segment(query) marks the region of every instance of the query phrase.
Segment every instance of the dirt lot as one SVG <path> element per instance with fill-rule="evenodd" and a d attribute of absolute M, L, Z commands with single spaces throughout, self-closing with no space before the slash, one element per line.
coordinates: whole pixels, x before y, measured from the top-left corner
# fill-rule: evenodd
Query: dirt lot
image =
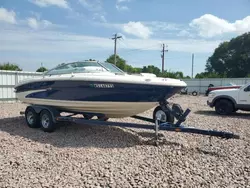
<path fill-rule="evenodd" d="M 241 140 L 227 140 L 216 138 L 212 138 L 210 147 L 209 137 L 205 136 L 179 133 L 161 132 L 163 140 L 158 148 L 153 146 L 154 132 L 149 130 L 91 126 L 70 124 L 63 125 L 55 133 L 45 133 L 38 129 L 32 129 L 27 127 L 23 116 L 19 116 L 19 111 L 25 109 L 25 105 L 18 103 L 0 103 L 0 187 L 107 187 L 250 187 L 250 113 L 240 112 L 229 117 L 221 117 L 216 115 L 213 110 L 206 106 L 206 97 L 176 96 L 172 101 L 181 104 L 183 108 L 189 107 L 192 111 L 186 122 L 187 125 L 207 129 L 214 129 L 233 132 L 241 136 Z M 152 117 L 152 109 L 142 115 Z M 120 121 L 138 121 L 129 118 Z"/>

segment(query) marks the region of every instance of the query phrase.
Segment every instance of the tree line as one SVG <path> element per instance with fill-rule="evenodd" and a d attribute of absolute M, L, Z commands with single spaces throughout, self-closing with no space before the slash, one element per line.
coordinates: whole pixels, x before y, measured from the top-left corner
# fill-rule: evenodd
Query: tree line
<path fill-rule="evenodd" d="M 237 37 L 233 38 L 229 41 L 222 42 L 214 51 L 214 53 L 207 59 L 205 67 L 205 71 L 200 73 L 196 74 L 195 78 L 231 78 L 236 77 L 241 78 L 246 77 L 250 77 L 250 31 Z M 170 71 L 166 71 L 162 72 L 159 68 L 153 65 L 144 66 L 141 68 L 135 67 L 128 65 L 124 59 L 117 55 L 116 58 L 116 66 L 122 70 L 128 73 L 152 73 L 158 76 L 164 77 L 175 78 L 191 78 L 188 76 L 184 76 L 183 72 L 177 71 L 178 72 Z M 23 71 L 18 65 L 10 63 L 4 63 L 0 65 L 0 70 L 6 70 Z M 106 62 L 114 64 L 114 55 L 112 55 L 107 58 Z M 39 67 L 35 72 L 43 72 L 47 71 L 47 67 Z M 91 61 L 95 59 L 89 59 Z"/>
<path fill-rule="evenodd" d="M 177 78 L 181 79 L 186 78 L 191 78 L 188 76 L 184 76 L 184 74 L 182 72 L 178 71 L 177 72 L 171 71 L 167 71 L 161 72 L 161 70 L 157 67 L 153 65 L 143 66 L 142 68 L 132 67 L 132 66 L 127 64 L 125 60 L 118 55 L 116 57 L 116 66 L 122 70 L 128 73 L 134 74 L 141 73 L 152 73 L 156 75 L 156 76 L 173 78 Z M 8 62 L 9 63 L 6 63 L 0 64 L 0 70 L 7 70 L 18 71 L 22 71 L 22 70 L 18 65 L 14 64 L 12 64 Z M 114 64 L 114 55 L 112 55 L 108 58 L 107 58 L 106 62 Z M 38 72 L 46 72 L 48 69 L 45 67 L 40 67 L 35 71 Z M 57 66 L 63 65 L 65 63 L 62 63 Z M 90 61 L 94 61 L 94 59 L 89 59 Z"/>
<path fill-rule="evenodd" d="M 214 52 L 207 60 L 205 68 L 205 72 L 200 73 L 195 76 L 198 78 L 239 78 L 250 77 L 250 32 L 247 32 L 237 37 L 233 38 L 229 41 L 222 42 L 214 51 Z"/>
<path fill-rule="evenodd" d="M 116 66 L 122 70 L 128 73 L 152 73 L 156 75 L 157 76 L 162 77 L 177 78 L 181 79 L 186 78 L 191 78 L 188 76 L 184 76 L 184 74 L 182 72 L 178 71 L 177 72 L 171 71 L 167 71 L 161 72 L 161 70 L 157 67 L 153 65 L 143 66 L 142 68 L 136 67 L 132 67 L 132 66 L 127 64 L 125 60 L 117 55 L 116 58 Z M 106 62 L 114 64 L 114 55 L 112 55 L 107 58 Z"/>

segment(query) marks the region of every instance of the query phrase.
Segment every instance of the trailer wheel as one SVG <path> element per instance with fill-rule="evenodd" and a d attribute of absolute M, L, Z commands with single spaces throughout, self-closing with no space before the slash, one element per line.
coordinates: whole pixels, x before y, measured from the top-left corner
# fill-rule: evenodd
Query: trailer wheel
<path fill-rule="evenodd" d="M 89 120 L 93 118 L 93 115 L 87 114 L 83 114 L 84 118 L 84 119 Z"/>
<path fill-rule="evenodd" d="M 237 112 L 239 110 L 235 108 L 234 107 L 233 113 Z"/>
<path fill-rule="evenodd" d="M 26 122 L 28 126 L 28 127 L 33 128 L 38 128 L 40 127 L 39 120 L 39 116 L 33 108 L 29 106 L 29 107 L 26 108 L 25 112 L 25 116 Z"/>
<path fill-rule="evenodd" d="M 109 118 L 104 115 L 105 116 L 97 116 L 98 120 L 103 121 L 107 121 Z"/>
<path fill-rule="evenodd" d="M 56 125 L 54 121 L 53 120 L 51 113 L 47 110 L 42 110 L 40 114 L 40 121 L 41 129 L 45 132 L 52 132 L 56 129 Z"/>
<path fill-rule="evenodd" d="M 234 110 L 234 107 L 232 102 L 228 100 L 224 99 L 219 99 L 221 100 L 216 101 L 215 106 L 215 110 L 217 114 L 222 115 L 227 115 L 231 114 Z"/>
<path fill-rule="evenodd" d="M 163 123 L 165 122 L 174 123 L 174 116 L 169 112 L 162 111 L 164 110 L 160 107 L 162 106 L 157 106 L 159 107 L 156 107 L 153 113 L 153 119 L 156 120 L 158 116 L 161 116 L 161 120 L 159 120 Z"/>

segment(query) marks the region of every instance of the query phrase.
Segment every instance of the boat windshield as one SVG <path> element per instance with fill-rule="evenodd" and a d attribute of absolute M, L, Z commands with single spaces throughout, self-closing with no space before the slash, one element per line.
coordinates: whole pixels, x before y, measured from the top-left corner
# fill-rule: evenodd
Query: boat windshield
<path fill-rule="evenodd" d="M 61 65 L 54 68 L 45 73 L 45 75 L 58 75 L 63 74 L 80 73 L 90 73 L 105 72 L 120 73 L 124 74 L 124 72 L 114 65 L 109 63 L 101 63 L 93 61 L 86 61 L 82 62 L 75 62 Z"/>
<path fill-rule="evenodd" d="M 99 63 L 109 71 L 115 73 L 125 73 L 123 71 L 113 64 L 105 62 L 106 63 Z"/>

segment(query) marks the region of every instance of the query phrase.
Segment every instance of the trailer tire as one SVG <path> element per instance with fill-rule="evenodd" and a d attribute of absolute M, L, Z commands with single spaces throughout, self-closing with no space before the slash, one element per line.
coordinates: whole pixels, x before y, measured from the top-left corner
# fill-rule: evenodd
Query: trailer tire
<path fill-rule="evenodd" d="M 164 111 L 161 107 L 162 106 L 158 106 L 154 109 L 153 114 L 153 119 L 156 120 L 158 115 L 161 115 L 159 114 L 163 115 L 163 119 L 161 120 L 159 120 L 163 123 L 167 122 L 172 123 L 174 123 L 175 117 L 169 112 Z"/>
<path fill-rule="evenodd" d="M 234 107 L 233 113 L 237 112 L 239 110 L 235 108 Z"/>
<path fill-rule="evenodd" d="M 33 128 L 38 128 L 40 127 L 39 118 L 39 114 L 37 114 L 35 110 L 30 106 L 26 108 L 25 113 L 25 119 L 28 126 L 28 127 Z"/>
<path fill-rule="evenodd" d="M 41 111 L 40 116 L 40 121 L 41 129 L 45 132 L 51 132 L 55 131 L 56 127 L 56 123 L 54 122 L 52 117 L 51 112 L 45 109 Z"/>
<path fill-rule="evenodd" d="M 215 104 L 215 110 L 217 114 L 222 115 L 227 115 L 231 114 L 234 110 L 234 106 L 232 102 L 230 100 L 224 99 L 220 99 L 216 101 Z"/>
<path fill-rule="evenodd" d="M 98 120 L 101 121 L 108 121 L 109 118 L 104 115 L 102 116 L 97 116 Z"/>
<path fill-rule="evenodd" d="M 108 121 L 109 118 L 105 117 L 103 118 L 98 118 L 98 120 L 103 121 Z"/>
<path fill-rule="evenodd" d="M 83 114 L 84 118 L 84 119 L 89 120 L 93 118 L 93 115 L 87 114 Z"/>

